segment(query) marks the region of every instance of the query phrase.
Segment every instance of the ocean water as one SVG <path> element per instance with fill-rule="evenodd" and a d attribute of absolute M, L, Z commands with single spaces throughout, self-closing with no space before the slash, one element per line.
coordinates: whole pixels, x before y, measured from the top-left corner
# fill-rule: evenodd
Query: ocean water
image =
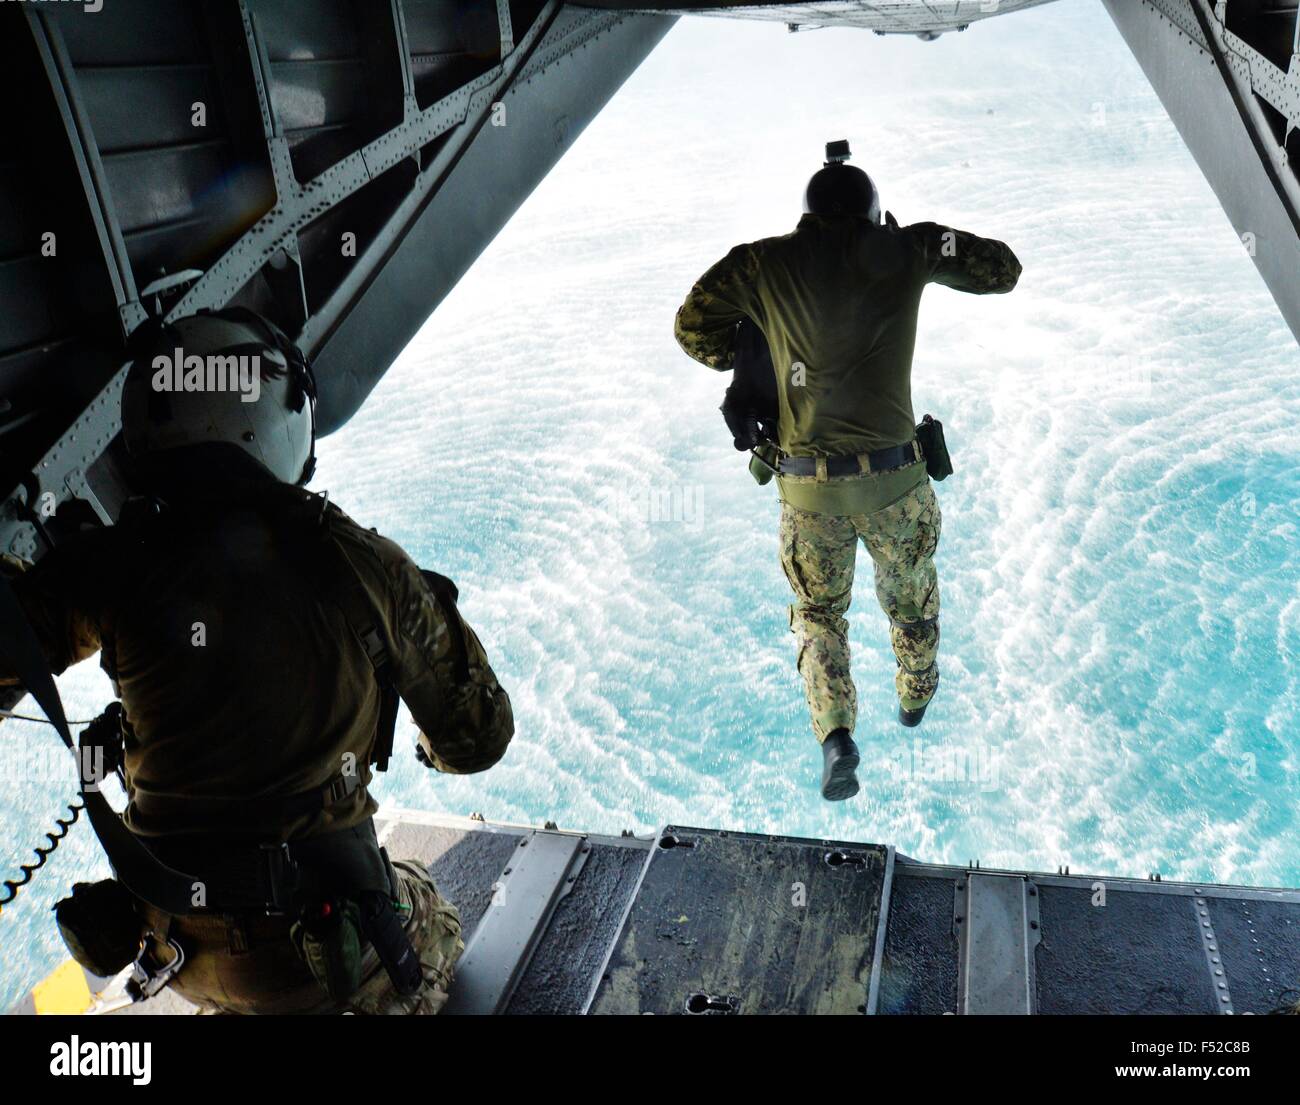
<path fill-rule="evenodd" d="M 1103 9 L 1091 0 L 1068 0 L 929 42 L 829 30 L 790 35 L 778 26 L 683 20 L 632 78 L 423 328 L 351 424 L 321 443 L 320 486 L 357 519 L 397 539 L 423 564 L 451 575 L 514 703 L 519 734 L 503 763 L 479 777 L 444 777 L 422 770 L 408 751 L 415 733 L 403 715 L 395 765 L 377 789 L 385 804 L 613 832 L 674 822 L 888 843 L 924 860 L 1273 885 L 1300 885 L 1297 707 L 1300 356 L 1249 257 Z M 1009 241 L 1025 266 L 1014 294 L 980 299 L 933 287 L 923 302 L 914 377 L 915 407 L 944 419 L 958 472 L 940 487 L 944 684 L 920 731 L 897 726 L 886 627 L 864 572 L 851 613 L 864 791 L 850 803 L 826 805 L 785 615 L 789 594 L 777 557 L 775 492 L 752 483 L 716 412 L 727 380 L 685 358 L 671 338 L 672 315 L 695 277 L 736 242 L 789 231 L 825 140 L 847 136 L 900 222 L 932 219 Z M 62 957 L 48 907 L 72 880 L 103 871 L 90 831 L 79 825 L 36 882 L 0 918 L 8 963 L 0 1004 L 15 1000 Z M 30 758 L 56 738 L 35 726 L 5 723 L 7 755 L 26 782 L 0 793 L 1 856 L 16 864 L 71 791 L 71 776 L 37 778 Z M 108 697 L 107 680 L 89 663 L 61 679 L 72 717 L 90 717 Z"/>

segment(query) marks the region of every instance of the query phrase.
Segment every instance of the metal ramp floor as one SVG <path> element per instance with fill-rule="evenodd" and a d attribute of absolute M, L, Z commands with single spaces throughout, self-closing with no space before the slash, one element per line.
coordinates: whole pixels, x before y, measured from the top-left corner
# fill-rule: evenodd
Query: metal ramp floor
<path fill-rule="evenodd" d="M 381 836 L 393 857 L 419 857 L 462 914 L 467 944 L 447 1013 L 655 1014 L 869 1013 L 880 1015 L 975 1013 L 1267 1013 L 1298 995 L 1285 993 L 1300 984 L 1300 891 L 970 869 L 918 863 L 885 846 L 668 826 L 654 838 L 600 836 L 403 811 L 380 822 Z M 169 994 L 124 1009 L 100 979 L 101 998 L 93 1012 L 186 1013 L 194 1010 Z"/>

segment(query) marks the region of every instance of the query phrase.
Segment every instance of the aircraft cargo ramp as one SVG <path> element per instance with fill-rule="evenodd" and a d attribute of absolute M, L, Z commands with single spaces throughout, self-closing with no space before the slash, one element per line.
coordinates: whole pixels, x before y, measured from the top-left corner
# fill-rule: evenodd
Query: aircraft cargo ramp
<path fill-rule="evenodd" d="M 1288 989 L 1300 983 L 1300 891 L 987 870 L 920 863 L 887 846 L 668 826 L 653 838 L 601 836 L 404 811 L 380 823 L 381 837 L 394 857 L 421 857 L 462 915 L 467 945 L 447 1012 L 455 1014 L 937 1014 L 1120 1013 L 1261 1014 L 1297 999 Z M 90 1012 L 189 1013 L 195 1010 L 167 992 L 144 1004 L 127 1005 L 118 981 L 99 980 Z"/>

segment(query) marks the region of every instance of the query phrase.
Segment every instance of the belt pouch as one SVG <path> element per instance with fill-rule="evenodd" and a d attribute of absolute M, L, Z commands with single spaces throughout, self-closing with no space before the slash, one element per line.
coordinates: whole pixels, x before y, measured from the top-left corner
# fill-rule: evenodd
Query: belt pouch
<path fill-rule="evenodd" d="M 135 910 L 133 895 L 115 878 L 96 882 L 74 884 L 71 896 L 61 899 L 54 908 L 58 929 L 72 957 L 79 965 L 100 977 L 112 977 L 134 960 L 139 950 L 143 927 L 142 920 Z"/>
<path fill-rule="evenodd" d="M 953 469 L 944 436 L 942 423 L 926 413 L 921 423 L 916 428 L 916 437 L 922 449 L 928 474 L 933 480 L 942 481 L 953 473 Z"/>

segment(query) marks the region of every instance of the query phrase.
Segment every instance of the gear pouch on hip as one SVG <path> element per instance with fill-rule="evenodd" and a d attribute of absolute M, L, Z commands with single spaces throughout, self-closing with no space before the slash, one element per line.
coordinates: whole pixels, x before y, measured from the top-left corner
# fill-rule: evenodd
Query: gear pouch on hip
<path fill-rule="evenodd" d="M 942 423 L 927 413 L 915 430 L 917 440 L 921 447 L 924 457 L 928 475 L 936 481 L 942 481 L 954 472 L 945 441 Z"/>
<path fill-rule="evenodd" d="M 74 883 L 71 896 L 62 899 L 53 907 L 60 934 L 72 957 L 79 965 L 100 977 L 112 977 L 136 959 L 144 927 L 142 919 L 136 912 L 134 896 L 115 878 L 91 883 Z"/>
<path fill-rule="evenodd" d="M 344 1001 L 354 993 L 361 984 L 363 943 L 360 912 L 356 903 L 349 900 L 330 900 L 315 903 L 304 909 L 299 921 L 291 927 L 290 936 L 296 950 L 324 992 L 333 1000 Z"/>
<path fill-rule="evenodd" d="M 753 449 L 749 467 L 750 474 L 760 486 L 765 485 L 770 481 L 776 473 L 779 456 L 776 446 L 770 442 L 765 442 Z"/>

